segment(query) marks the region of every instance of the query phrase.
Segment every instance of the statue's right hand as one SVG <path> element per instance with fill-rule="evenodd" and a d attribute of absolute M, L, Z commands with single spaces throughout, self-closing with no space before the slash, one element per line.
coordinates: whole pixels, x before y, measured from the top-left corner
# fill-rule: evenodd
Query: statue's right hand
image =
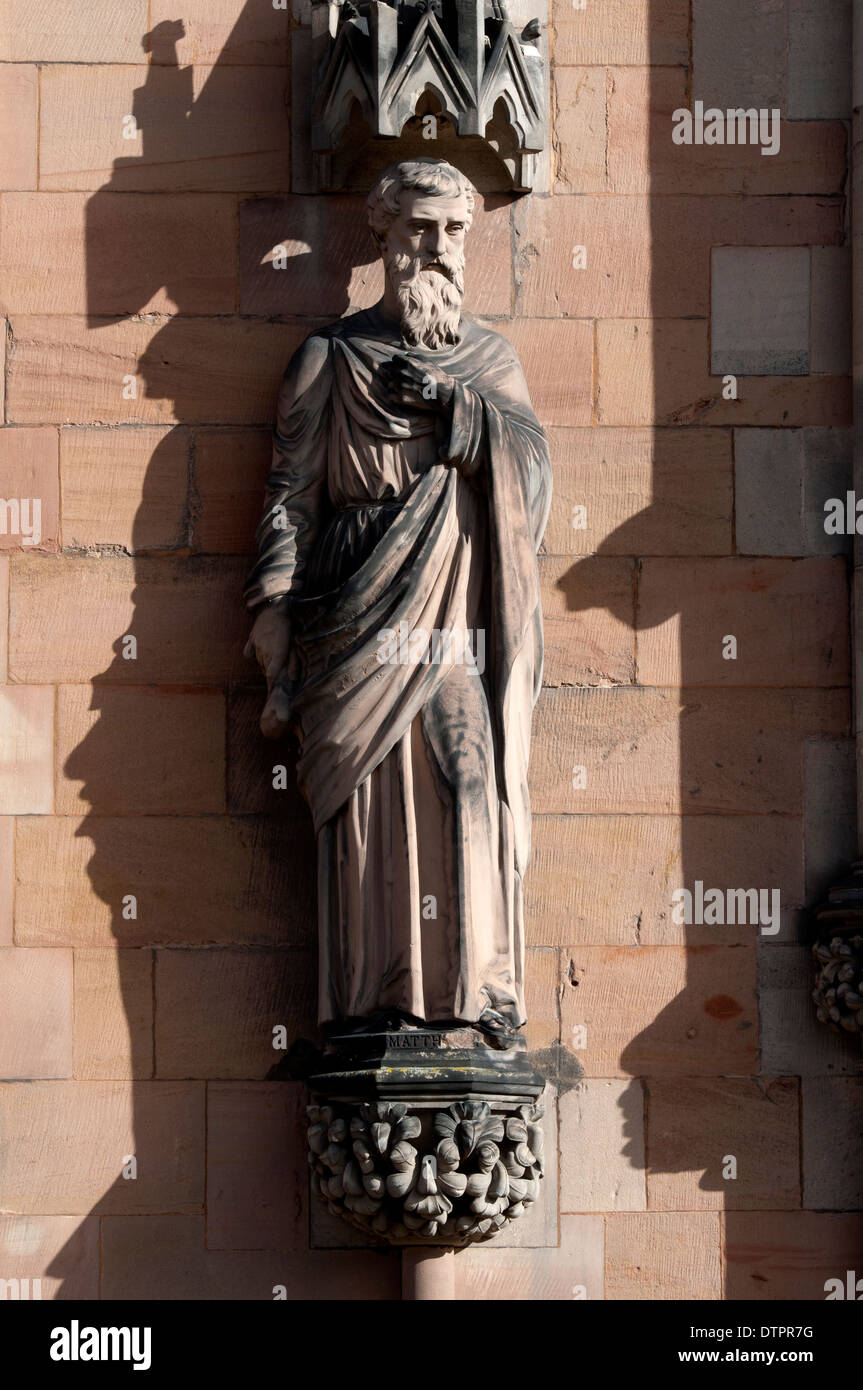
<path fill-rule="evenodd" d="M 256 659 L 267 680 L 268 690 L 272 690 L 275 680 L 287 664 L 290 645 L 290 622 L 278 605 L 264 605 L 255 619 L 244 653 L 247 658 Z"/>

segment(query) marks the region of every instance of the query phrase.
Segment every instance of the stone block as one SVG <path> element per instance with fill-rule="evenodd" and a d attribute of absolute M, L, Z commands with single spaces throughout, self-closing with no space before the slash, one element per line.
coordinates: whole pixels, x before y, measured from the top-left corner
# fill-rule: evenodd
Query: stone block
<path fill-rule="evenodd" d="M 555 122 L 557 163 L 554 189 L 555 193 L 598 194 L 608 190 L 607 154 L 607 76 L 604 67 L 576 67 L 556 66 L 554 73 Z"/>
<path fill-rule="evenodd" d="M 58 814 L 78 816 L 88 805 L 104 815 L 157 815 L 168 810 L 175 816 L 222 812 L 224 808 L 224 695 L 216 690 L 145 687 L 125 689 L 105 686 L 93 693 L 90 686 L 61 686 L 57 693 Z M 53 697 L 53 689 L 45 687 L 45 693 Z"/>
<path fill-rule="evenodd" d="M 147 61 L 140 41 L 147 28 L 148 12 L 147 0 L 29 0 L 5 0 L 3 19 L 3 35 L 0 41 L 0 60 L 13 62 L 28 59 L 43 63 L 73 63 L 80 64 L 123 63 L 142 64 Z"/>
<path fill-rule="evenodd" d="M 811 246 L 811 352 L 810 367 L 812 372 L 838 375 L 850 373 L 852 357 L 851 330 L 851 259 L 850 246 Z"/>
<path fill-rule="evenodd" d="M 29 1280 L 28 1295 L 33 1299 L 35 1290 L 34 1280 L 40 1280 L 39 1291 L 42 1300 L 75 1300 L 96 1301 L 99 1296 L 99 1218 L 94 1214 L 83 1219 L 79 1216 L 1 1215 L 0 1220 L 0 1263 L 7 1279 L 19 1279 L 19 1293 L 23 1293 L 23 1280 Z"/>
<path fill-rule="evenodd" d="M 31 190 L 36 187 L 38 172 L 38 69 L 36 65 L 5 63 L 0 68 L 0 119 L 5 136 L 0 154 L 0 188 Z"/>
<path fill-rule="evenodd" d="M 0 484 L 3 490 L 0 500 L 0 550 L 20 551 L 24 554 L 57 550 L 59 534 L 59 485 L 58 434 L 55 429 L 0 428 Z"/>
<path fill-rule="evenodd" d="M 152 428 L 144 426 L 125 429 L 64 429 L 60 431 L 60 460 L 63 534 L 63 547 L 78 548 L 118 546 L 131 552 L 177 547 L 186 541 L 190 432 L 182 428 Z"/>
<path fill-rule="evenodd" d="M 711 280 L 711 369 L 714 374 L 773 375 L 805 375 L 809 372 L 810 252 L 806 247 L 750 247 L 728 246 L 713 249 Z"/>
<path fill-rule="evenodd" d="M 842 120 L 849 119 L 852 105 L 851 84 L 852 22 L 852 0 L 831 0 L 827 6 L 817 0 L 788 0 L 788 52 L 787 113 L 792 120 L 834 118 Z"/>
<path fill-rule="evenodd" d="M 310 815 L 301 805 L 302 819 L 294 822 L 279 818 L 153 815 L 21 818 L 17 836 L 16 938 L 21 945 L 109 947 L 236 945 L 241 946 L 312 945 L 315 940 L 315 848 Z M 124 898 L 135 895 L 135 919 L 124 913 Z"/>
<path fill-rule="evenodd" d="M 13 345 L 9 358 L 8 418 L 16 424 L 258 424 L 272 427 L 279 382 L 290 357 L 312 326 L 223 318 L 138 318 L 118 323 L 103 319 L 93 321 L 59 316 L 16 316 L 13 327 Z"/>
<path fill-rule="evenodd" d="M 0 1078 L 5 1081 L 64 1078 L 72 1076 L 72 1027 L 73 1023 L 72 954 L 65 950 L 28 949 L 20 946 L 0 947 L 0 1015 L 3 1019 L 3 1029 L 0 1038 Z"/>
<path fill-rule="evenodd" d="M 91 197 L 78 193 L 19 193 L 5 195 L 1 209 L 3 296 L 8 313 L 118 315 L 140 311 L 170 313 L 177 309 L 189 315 L 232 313 L 235 301 L 236 251 L 236 206 L 232 196 L 207 194 L 160 196 L 103 192 Z"/>
<path fill-rule="evenodd" d="M 581 64 L 687 65 L 689 58 L 689 13 L 687 0 L 605 0 L 599 5 L 588 3 L 581 9 L 575 9 L 571 0 L 555 0 L 553 7 L 553 22 L 555 33 L 554 59 L 558 66 Z"/>
<path fill-rule="evenodd" d="M 728 554 L 731 550 L 732 472 L 730 439 L 727 431 L 691 429 L 687 431 L 601 428 L 597 429 L 551 429 L 549 441 L 554 477 L 553 503 L 542 548 L 551 555 L 602 554 L 648 555 L 653 554 Z M 576 513 L 582 506 L 587 514 Z"/>
<path fill-rule="evenodd" d="M 139 1081 L 131 1090 L 127 1081 L 75 1081 L 14 1082 L 0 1088 L 0 1116 L 7 1139 L 0 1160 L 6 1212 L 38 1215 L 86 1213 L 98 1202 L 100 1212 L 159 1212 L 200 1207 L 204 1196 L 204 1083 L 192 1081 Z M 121 1176 L 132 1155 L 138 1160 L 135 1178 Z"/>
<path fill-rule="evenodd" d="M 786 69 L 786 0 L 728 0 L 720 8 L 709 0 L 692 0 L 693 95 L 708 106 L 772 108 L 784 106 Z"/>
<path fill-rule="evenodd" d="M 644 1095 L 641 1081 L 592 1079 L 579 1082 L 560 1099 L 561 1146 L 561 1212 L 598 1212 L 643 1210 L 646 1206 L 644 1130 Z"/>
<path fill-rule="evenodd" d="M 603 1267 L 604 1235 L 602 1217 L 590 1215 L 568 1215 L 561 1218 L 561 1244 L 559 1249 L 506 1249 L 493 1244 L 469 1247 L 456 1255 L 456 1299 L 468 1301 L 571 1301 L 575 1298 L 594 1301 L 603 1299 Z"/>
<path fill-rule="evenodd" d="M 620 557 L 596 558 L 579 589 L 578 612 L 574 613 L 560 582 L 571 564 L 568 557 L 540 557 L 540 575 L 544 621 L 544 658 L 543 679 L 546 686 L 577 685 L 603 686 L 632 683 L 635 671 L 635 651 L 631 620 L 622 619 L 617 615 L 635 607 L 635 566 L 631 559 Z"/>
<path fill-rule="evenodd" d="M 299 1084 L 211 1082 L 208 1086 L 207 1109 L 207 1249 L 212 1250 L 300 1250 L 305 1247 L 308 1216 L 305 1103 L 305 1088 Z"/>
<path fill-rule="evenodd" d="M 713 1076 L 727 1074 L 751 1075 L 757 1071 L 758 1043 L 755 949 L 718 946 L 676 947 L 625 947 L 573 946 L 561 1006 L 561 1040 L 583 1065 L 586 1076 L 604 1078 L 627 1076 Z"/>
<path fill-rule="evenodd" d="M 242 65 L 285 66 L 288 57 L 289 9 L 256 3 L 237 4 L 235 0 L 186 0 L 183 6 L 183 33 L 176 43 L 176 60 L 181 66 Z M 149 18 L 150 28 L 177 18 L 176 5 L 170 0 L 151 0 Z M 165 44 L 153 49 L 151 62 L 156 64 L 173 62 L 173 55 Z"/>
<path fill-rule="evenodd" d="M 863 1177 L 859 1161 L 860 1137 L 863 1126 L 863 1076 L 806 1077 L 803 1081 L 802 1126 L 803 1205 L 808 1210 L 860 1211 L 863 1206 Z"/>
<path fill-rule="evenodd" d="M 854 740 L 846 739 L 841 741 L 815 740 L 806 743 L 804 750 L 804 836 L 806 903 L 814 906 L 823 901 L 833 884 L 847 873 L 849 864 L 856 856 L 856 806 L 857 784 Z"/>
<path fill-rule="evenodd" d="M 825 1284 L 831 1277 L 845 1281 L 847 1269 L 860 1269 L 860 1251 L 863 1244 L 863 1217 L 847 1214 L 830 1214 L 802 1211 L 798 1212 L 728 1212 L 724 1218 L 724 1253 L 726 1272 L 725 1299 L 772 1302 L 823 1301 L 826 1294 Z"/>
<path fill-rule="evenodd" d="M 59 65 L 42 70 L 40 113 L 40 187 L 47 190 L 94 190 L 109 187 L 113 191 L 279 192 L 290 184 L 290 127 L 286 97 L 287 67 L 253 65 L 174 68 L 151 63 L 148 67 Z M 138 130 L 134 138 L 124 138 L 124 121 L 134 115 Z"/>
<path fill-rule="evenodd" d="M 37 815 L 50 813 L 54 807 L 54 690 L 48 686 L 0 685 L 0 765 L 6 770 L 0 789 L 0 815 Z"/>
<path fill-rule="evenodd" d="M 610 426 L 715 425 L 727 424 L 757 426 L 844 426 L 851 421 L 851 396 L 847 377 L 756 376 L 740 377 L 736 383 L 736 399 L 723 399 L 724 378 L 709 371 L 708 320 L 621 319 L 600 321 L 596 327 L 598 384 L 597 423 Z"/>
<path fill-rule="evenodd" d="M 765 950 L 759 954 L 759 996 L 762 1066 L 767 1074 L 814 1076 L 856 1072 L 859 1060 L 843 1034 L 832 1032 L 818 1022 L 811 996 L 814 980 L 814 961 L 809 947 L 789 945 L 779 950 Z"/>
<path fill-rule="evenodd" d="M 805 559 L 645 559 L 640 565 L 637 615 L 638 683 L 647 686 L 838 686 L 849 682 L 848 622 L 848 589 L 845 563 L 840 557 L 816 557 Z M 682 595 L 687 597 L 680 613 Z"/>
<path fill-rule="evenodd" d="M 241 595 L 247 562 L 219 557 L 160 557 L 90 556 L 61 556 L 46 563 L 22 555 L 13 566 L 11 590 L 10 675 L 17 680 L 78 682 L 101 677 L 112 685 L 171 684 L 215 684 L 248 673 L 248 663 L 242 654 L 250 623 Z M 128 637 L 135 637 L 135 648 L 127 644 Z"/>
<path fill-rule="evenodd" d="M 624 687 L 546 689 L 535 711 L 531 761 L 532 804 L 535 813 L 616 814 L 766 814 L 799 815 L 802 810 L 802 742 L 809 737 L 839 737 L 848 733 L 848 695 L 844 690 L 698 690 L 697 698 L 687 699 L 674 689 Z"/>
<path fill-rule="evenodd" d="M 194 481 L 198 509 L 193 521 L 192 546 L 198 552 L 249 555 L 255 554 L 255 533 L 263 505 L 265 483 L 272 464 L 272 430 L 242 430 L 222 429 L 196 430 L 194 446 Z"/>
<path fill-rule="evenodd" d="M 153 1073 L 153 954 L 147 950 L 76 949 L 74 971 L 75 1024 L 74 1029 L 75 1076 L 82 1080 L 149 1079 Z"/>
<path fill-rule="evenodd" d="M 510 341 L 518 354 L 527 382 L 534 410 L 541 424 L 547 428 L 557 425 L 580 426 L 591 424 L 593 415 L 593 324 L 580 320 L 536 320 L 517 319 L 509 321 L 496 321 L 490 326 Z"/>
<path fill-rule="evenodd" d="M 800 1204 L 799 1136 L 798 1132 L 799 1084 L 795 1078 L 760 1078 L 754 1080 L 724 1076 L 717 1078 L 651 1078 L 647 1084 L 647 1127 L 649 1138 L 648 1204 L 651 1210 L 676 1211 L 797 1208 Z"/>
<path fill-rule="evenodd" d="M 848 553 L 851 541 L 845 536 L 830 536 L 824 531 L 825 505 L 831 497 L 845 498 L 846 490 L 851 487 L 851 440 L 848 430 L 831 427 L 806 429 L 743 429 L 735 431 L 735 507 L 737 550 L 744 554 L 783 555 Z"/>
<path fill-rule="evenodd" d="M 719 1300 L 723 1296 L 720 1248 L 720 1214 L 713 1212 L 651 1212 L 637 1213 L 615 1212 L 606 1215 L 606 1278 L 605 1297 L 609 1300 L 667 1301 L 678 1300 Z"/>
<path fill-rule="evenodd" d="M 105 1217 L 102 1229 L 103 1272 L 102 1297 L 133 1301 L 148 1300 L 265 1301 L 400 1300 L 400 1256 L 395 1250 L 332 1252 L 281 1251 L 226 1251 L 205 1249 L 205 1218 L 196 1215 L 162 1214 L 150 1217 L 120 1216 Z"/>
<path fill-rule="evenodd" d="M 282 1026 L 287 1029 L 287 1047 L 298 1037 L 313 1037 L 315 1030 L 314 963 L 309 951 L 262 949 L 254 952 L 219 949 L 195 950 L 159 950 L 156 955 L 156 1014 L 155 1029 L 156 1075 L 161 1078 L 195 1076 L 225 1080 L 263 1080 L 269 1069 L 281 1061 L 285 1053 L 274 1046 L 279 1037 L 273 1030 Z"/>

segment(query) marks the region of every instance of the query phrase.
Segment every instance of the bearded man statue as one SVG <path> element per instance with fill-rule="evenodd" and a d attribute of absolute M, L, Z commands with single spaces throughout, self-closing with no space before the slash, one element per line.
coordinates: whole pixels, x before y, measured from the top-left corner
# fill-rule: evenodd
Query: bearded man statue
<path fill-rule="evenodd" d="M 523 878 L 531 849 L 527 774 L 531 719 L 542 673 L 542 627 L 536 557 L 550 505 L 550 470 L 545 436 L 534 415 L 517 355 L 507 340 L 462 312 L 465 237 L 471 223 L 475 191 L 460 171 L 442 160 L 423 159 L 393 165 L 368 197 L 370 227 L 386 267 L 386 288 L 381 302 L 310 335 L 292 358 L 281 386 L 272 468 L 258 534 L 259 555 L 244 593 L 255 618 L 249 645 L 269 681 L 261 729 L 274 738 L 293 725 L 299 742 L 298 782 L 313 815 L 318 853 L 319 1019 L 324 1026 L 348 1028 L 473 1025 L 496 1048 L 511 1046 L 524 1022 Z"/>

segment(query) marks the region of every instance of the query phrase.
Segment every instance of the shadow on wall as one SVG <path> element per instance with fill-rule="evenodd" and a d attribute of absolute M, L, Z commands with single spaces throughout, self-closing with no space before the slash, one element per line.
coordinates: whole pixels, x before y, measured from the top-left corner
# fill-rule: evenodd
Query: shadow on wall
<path fill-rule="evenodd" d="M 116 161 L 111 179 L 87 204 L 88 326 L 98 336 L 157 302 L 169 312 L 125 380 L 132 395 L 122 425 L 169 422 L 150 458 L 134 526 L 131 559 L 114 554 L 106 563 L 127 567 L 135 610 L 110 666 L 93 681 L 94 721 L 63 767 L 90 808 L 78 832 L 94 846 L 87 869 L 94 891 L 111 909 L 131 1051 L 135 1181 L 119 1175 L 47 1271 L 68 1281 L 56 1297 L 73 1297 L 88 1226 L 100 1222 L 104 1297 L 272 1298 L 275 1285 L 287 1284 L 287 1297 L 398 1297 L 398 1265 L 384 1259 L 378 1274 L 358 1274 L 351 1255 L 309 1266 L 302 1089 L 293 1083 L 255 1085 L 285 1053 L 274 1049 L 273 1030 L 284 1025 L 288 1048 L 297 1036 L 315 1036 L 315 849 L 310 817 L 296 790 L 293 746 L 265 742 L 258 729 L 264 684 L 242 652 L 250 623 L 240 595 L 252 556 L 280 377 L 293 351 L 321 314 L 327 322 L 348 308 L 351 277 L 374 258 L 355 199 L 343 201 L 340 234 L 331 238 L 310 199 L 242 195 L 289 187 L 286 13 L 262 21 L 258 0 L 248 0 L 224 53 L 195 97 L 192 70 L 177 63 L 183 21 L 162 22 L 142 40 L 150 61 L 132 104 L 141 153 Z M 281 107 L 258 122 L 238 112 L 237 55 L 259 38 L 262 23 L 282 27 L 253 95 L 264 103 L 276 90 Z M 204 1135 L 211 1155 L 220 1149 L 208 1194 L 209 1227 L 204 1231 Z M 289 262 L 278 278 L 269 262 L 282 242 Z M 237 204 L 240 218 L 240 268 L 234 266 Z M 275 765 L 284 765 L 283 790 L 273 788 Z M 179 527 L 170 499 L 186 498 Z M 277 1172 L 283 1189 L 272 1207 Z M 131 241 L 117 245 L 118 224 Z M 243 286 L 235 315 L 234 283 Z"/>
<path fill-rule="evenodd" d="M 855 1198 L 829 1195 L 814 1159 L 820 1128 L 837 1124 L 847 1101 L 839 1075 L 854 1068 L 852 1049 L 840 1038 L 827 1037 L 813 1018 L 807 908 L 854 854 L 854 764 L 850 732 L 847 541 L 824 537 L 821 505 L 850 485 L 850 361 L 842 359 L 850 308 L 840 289 L 825 286 L 825 265 L 835 277 L 842 243 L 846 137 L 840 63 L 833 72 L 833 110 L 819 46 L 805 85 L 805 5 L 797 6 L 786 53 L 784 7 L 714 6 L 712 0 L 693 0 L 690 33 L 674 25 L 675 6 L 652 0 L 649 46 L 650 116 L 643 149 L 630 128 L 644 70 L 614 68 L 608 120 L 608 174 L 615 193 L 628 193 L 630 231 L 613 221 L 623 199 L 605 199 L 609 217 L 589 250 L 599 301 L 587 307 L 598 318 L 598 425 L 589 451 L 598 478 L 583 477 L 572 501 L 592 501 L 593 515 L 623 517 L 557 584 L 570 613 L 602 608 L 634 636 L 632 670 L 584 703 L 586 725 L 592 708 L 602 713 L 581 736 L 596 755 L 581 799 L 586 811 L 634 813 L 625 842 L 632 850 L 632 864 L 615 866 L 631 890 L 618 920 L 605 924 L 609 946 L 627 946 L 610 966 L 592 950 L 573 949 L 564 1018 L 585 1022 L 590 1014 L 596 1035 L 606 1038 L 609 1000 L 620 1011 L 611 1071 L 591 1069 L 588 1021 L 587 1075 L 612 1076 L 619 1069 L 634 1079 L 619 1091 L 624 1153 L 633 1167 L 645 1170 L 646 1193 L 623 1181 L 622 1211 L 687 1212 L 625 1261 L 646 1268 L 664 1249 L 670 1269 L 697 1269 L 706 1289 L 733 1298 L 823 1298 L 823 1278 L 837 1271 L 828 1224 L 805 1226 L 801 1201 L 808 1207 L 853 1207 Z M 672 140 L 672 111 L 707 106 L 781 108 L 784 159 L 762 155 L 760 148 L 676 144 Z M 728 924 L 728 890 L 760 887 L 776 917 Z M 698 884 L 720 890 L 726 915 L 698 922 Z M 673 919 L 674 890 L 692 893 L 692 916 Z M 640 460 L 652 457 L 652 480 L 639 511 L 632 501 L 643 490 Z M 634 274 L 645 236 L 652 248 L 644 283 Z M 716 1297 L 683 1284 L 675 1297 Z M 576 286 L 561 311 L 578 314 Z M 629 564 L 632 584 L 619 582 L 620 565 Z M 803 1192 L 801 1145 L 809 1165 Z"/>

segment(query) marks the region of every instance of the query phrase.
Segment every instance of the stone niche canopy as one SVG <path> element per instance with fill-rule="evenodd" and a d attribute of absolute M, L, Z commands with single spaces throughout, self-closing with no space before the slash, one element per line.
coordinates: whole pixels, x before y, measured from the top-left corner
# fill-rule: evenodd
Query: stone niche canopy
<path fill-rule="evenodd" d="M 365 191 L 389 162 L 421 156 L 447 158 L 458 164 L 482 192 L 525 192 L 534 188 L 538 157 L 547 144 L 547 98 L 540 21 L 512 22 L 501 0 L 333 0 L 312 0 L 312 52 L 314 75 L 310 136 L 313 165 L 311 182 L 318 191 Z"/>

